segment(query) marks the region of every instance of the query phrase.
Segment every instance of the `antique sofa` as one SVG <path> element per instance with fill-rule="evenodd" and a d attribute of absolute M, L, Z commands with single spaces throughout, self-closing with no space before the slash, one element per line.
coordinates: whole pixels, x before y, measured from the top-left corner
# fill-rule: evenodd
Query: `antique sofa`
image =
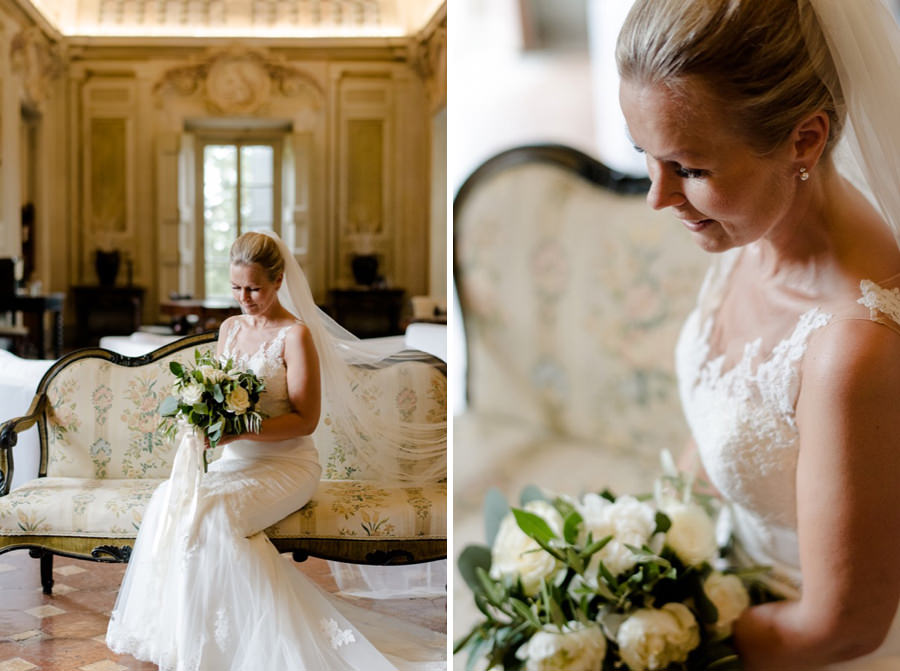
<path fill-rule="evenodd" d="M 517 147 L 488 160 L 460 187 L 454 202 L 454 278 L 464 326 L 466 356 L 466 409 L 454 418 L 454 556 L 470 543 L 484 543 L 482 509 L 486 491 L 495 486 L 512 502 L 527 484 L 571 494 L 608 487 L 619 493 L 648 492 L 659 470 L 659 452 L 665 447 L 678 454 L 689 439 L 674 379 L 674 348 L 682 322 L 692 308 L 709 260 L 670 212 L 653 212 L 644 200 L 648 181 L 622 176 L 583 153 L 562 145 Z M 467 631 L 477 613 L 462 581 L 457 581 L 455 616 L 457 631 Z"/>
<path fill-rule="evenodd" d="M 26 415 L 0 424 L 0 553 L 24 547 L 41 559 L 43 590 L 51 592 L 53 554 L 105 561 L 127 561 L 147 502 L 155 488 L 169 473 L 176 448 L 158 432 L 158 407 L 171 385 L 170 361 L 192 362 L 195 349 L 215 348 L 215 332 L 190 336 L 140 357 L 130 358 L 99 348 L 79 350 L 61 358 L 46 371 Z M 298 561 L 313 556 L 342 561 L 375 564 L 401 564 L 436 560 L 446 556 L 446 481 L 434 482 L 424 486 L 386 486 L 376 481 L 354 459 L 354 454 L 336 429 L 327 405 L 314 437 L 323 467 L 322 482 L 311 502 L 265 531 L 280 552 L 291 552 Z M 359 367 L 357 392 L 376 405 L 380 414 L 414 421 L 443 422 L 446 418 L 446 366 L 438 359 L 424 355 L 417 358 L 401 353 L 391 365 L 376 371 Z M 10 490 L 16 455 L 17 435 L 35 424 L 39 435 L 40 459 L 38 476 Z"/>

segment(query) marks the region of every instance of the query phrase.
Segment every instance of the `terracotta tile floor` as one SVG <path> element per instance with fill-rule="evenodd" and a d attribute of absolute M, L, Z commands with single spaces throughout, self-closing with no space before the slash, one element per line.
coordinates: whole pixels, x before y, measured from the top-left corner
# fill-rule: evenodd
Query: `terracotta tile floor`
<path fill-rule="evenodd" d="M 103 564 L 60 557 L 54 557 L 54 595 L 46 596 L 41 592 L 38 560 L 30 558 L 26 550 L 17 550 L 0 555 L 0 671 L 118 671 L 129 670 L 156 671 L 156 665 L 138 661 L 128 655 L 115 655 L 106 648 L 104 638 L 109 612 L 113 604 L 126 566 L 118 564 Z M 381 612 L 396 614 L 419 622 L 435 630 L 446 631 L 446 598 L 380 600 L 353 600 L 356 604 Z M 311 559 L 296 566 L 327 591 L 337 591 L 326 561 Z"/>

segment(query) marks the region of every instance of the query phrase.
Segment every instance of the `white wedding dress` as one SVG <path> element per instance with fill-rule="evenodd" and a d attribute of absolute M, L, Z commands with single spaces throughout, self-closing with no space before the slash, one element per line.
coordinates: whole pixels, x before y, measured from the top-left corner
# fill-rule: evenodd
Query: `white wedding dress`
<path fill-rule="evenodd" d="M 815 306 L 799 315 L 791 332 L 766 353 L 760 339 L 746 344 L 741 360 L 725 369 L 725 356 L 711 356 L 710 337 L 718 310 L 740 250 L 733 250 L 718 257 L 708 273 L 696 307 L 684 325 L 675 353 L 680 393 L 685 413 L 708 478 L 730 503 L 737 563 L 746 566 L 765 566 L 773 568 L 769 587 L 788 598 L 799 598 L 801 583 L 795 495 L 799 440 L 794 408 L 799 394 L 801 363 L 811 335 L 836 318 L 872 319 L 900 333 L 900 289 L 884 287 L 869 281 L 861 282 L 859 305 L 843 306 L 837 315 Z M 874 654 L 828 668 L 864 671 L 900 671 L 900 616 L 895 618 L 885 642 Z"/>
<path fill-rule="evenodd" d="M 311 437 L 275 442 L 234 441 L 225 446 L 222 457 L 210 465 L 208 474 L 201 474 L 202 444 L 190 434 L 179 445 L 170 479 L 158 488 L 148 505 L 110 621 L 106 641 L 113 651 L 156 663 L 164 671 L 434 671 L 446 669 L 446 636 L 422 627 L 361 609 L 322 591 L 275 549 L 262 530 L 303 506 L 313 494 L 322 472 Z M 282 352 L 288 326 L 248 357 L 231 349 L 240 326 L 231 329 L 224 344 L 226 355 L 236 359 L 241 367 L 253 370 L 267 384 L 260 401 L 261 410 L 271 417 L 290 411 Z"/>

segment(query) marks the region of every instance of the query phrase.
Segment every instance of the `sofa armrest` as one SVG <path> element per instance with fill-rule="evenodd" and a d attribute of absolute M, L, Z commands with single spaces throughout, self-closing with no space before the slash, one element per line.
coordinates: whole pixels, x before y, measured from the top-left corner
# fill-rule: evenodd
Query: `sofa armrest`
<path fill-rule="evenodd" d="M 47 396 L 43 393 L 37 393 L 34 398 L 27 412 L 24 416 L 11 419 L 0 425 L 0 496 L 4 496 L 9 493 L 14 471 L 14 462 L 12 448 L 18 443 L 18 433 L 30 428 L 37 422 L 44 411 L 47 401 Z"/>

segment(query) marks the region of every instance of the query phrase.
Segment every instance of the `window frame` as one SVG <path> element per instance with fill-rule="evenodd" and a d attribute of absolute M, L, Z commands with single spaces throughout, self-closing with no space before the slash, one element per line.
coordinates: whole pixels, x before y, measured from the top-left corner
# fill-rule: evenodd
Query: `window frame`
<path fill-rule="evenodd" d="M 273 199 L 272 208 L 273 217 L 272 228 L 278 235 L 282 235 L 282 200 L 283 146 L 286 134 L 267 131 L 256 132 L 248 131 L 208 130 L 195 133 L 194 160 L 196 192 L 194 206 L 196 227 L 194 284 L 197 296 L 205 300 L 209 299 L 206 288 L 205 255 L 206 222 L 204 213 L 205 199 L 204 155 L 206 146 L 217 145 L 229 145 L 238 147 L 236 212 L 238 235 L 242 233 L 241 200 L 240 148 L 246 146 L 269 146 L 272 150 Z"/>

